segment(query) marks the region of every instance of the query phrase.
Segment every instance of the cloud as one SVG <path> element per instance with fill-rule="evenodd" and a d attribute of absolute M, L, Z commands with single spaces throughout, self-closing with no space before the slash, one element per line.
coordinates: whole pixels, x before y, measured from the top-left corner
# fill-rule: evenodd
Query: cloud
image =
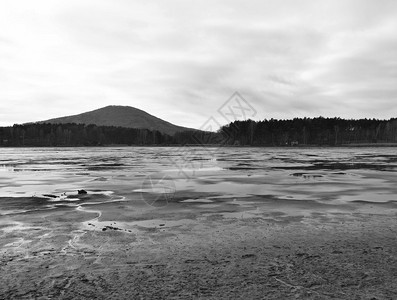
<path fill-rule="evenodd" d="M 177 124 L 199 128 L 235 91 L 239 91 L 258 111 L 257 118 L 291 118 L 297 116 L 312 116 L 371 117 L 388 118 L 397 116 L 396 96 L 397 56 L 397 2 L 393 0 L 304 1 L 235 0 L 199 1 L 172 0 L 165 2 L 159 1 L 49 0 L 4 0 L 0 5 L 0 126 L 78 113 L 111 104 L 131 105 Z"/>

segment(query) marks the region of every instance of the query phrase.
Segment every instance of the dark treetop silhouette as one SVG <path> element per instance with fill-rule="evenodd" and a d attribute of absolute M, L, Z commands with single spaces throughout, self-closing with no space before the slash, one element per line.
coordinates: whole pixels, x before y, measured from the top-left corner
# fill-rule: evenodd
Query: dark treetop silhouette
<path fill-rule="evenodd" d="M 121 145 L 184 145 L 188 144 L 203 145 L 279 146 L 301 145 L 322 146 L 379 144 L 390 144 L 397 143 L 397 119 L 383 120 L 368 119 L 352 120 L 337 118 L 319 118 L 296 118 L 292 120 L 272 120 L 254 121 L 250 120 L 242 121 L 236 121 L 224 126 L 217 132 L 206 132 L 188 129 L 169 134 L 155 130 L 109 126 L 103 126 L 69 123 L 63 124 L 33 123 L 8 127 L 0 127 L 0 146 L 78 146 Z"/>

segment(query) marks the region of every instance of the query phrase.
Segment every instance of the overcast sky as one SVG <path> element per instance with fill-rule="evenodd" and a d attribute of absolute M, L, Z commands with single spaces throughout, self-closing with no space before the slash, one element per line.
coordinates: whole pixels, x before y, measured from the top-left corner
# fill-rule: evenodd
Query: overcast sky
<path fill-rule="evenodd" d="M 80 113 L 109 105 L 127 105 L 139 108 L 175 124 L 198 128 L 210 117 L 219 118 L 218 109 L 237 90 L 257 112 L 255 119 L 330 116 L 350 118 L 368 117 L 383 118 L 397 117 L 397 1 L 371 0 L 292 1 L 243 0 L 207 1 L 173 0 L 143 1 L 127 0 L 24 0 L 0 0 L 0 125 L 4 126 Z"/>

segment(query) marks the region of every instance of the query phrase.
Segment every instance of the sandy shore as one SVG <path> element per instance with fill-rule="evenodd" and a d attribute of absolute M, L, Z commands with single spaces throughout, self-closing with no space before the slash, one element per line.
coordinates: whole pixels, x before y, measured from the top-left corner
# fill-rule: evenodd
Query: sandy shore
<path fill-rule="evenodd" d="M 341 207 L 318 204 L 314 207 L 301 201 L 295 205 L 262 198 L 220 199 L 211 202 L 203 200 L 197 194 L 192 201 L 180 201 L 187 196 L 181 193 L 165 208 L 151 208 L 124 200 L 106 203 L 86 204 L 79 208 L 63 205 L 56 208 L 14 213 L 1 216 L 0 233 L 0 299 L 9 299 L 206 299 L 397 299 L 397 216 L 395 203 L 383 204 L 359 203 Z M 28 209 L 32 199 L 21 199 L 16 207 Z M 9 199 L 9 203 L 15 203 L 15 199 Z"/>

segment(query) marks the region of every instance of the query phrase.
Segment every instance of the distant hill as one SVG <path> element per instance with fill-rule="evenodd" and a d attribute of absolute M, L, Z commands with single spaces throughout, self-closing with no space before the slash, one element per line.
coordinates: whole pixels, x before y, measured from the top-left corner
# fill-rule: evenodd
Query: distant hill
<path fill-rule="evenodd" d="M 114 126 L 143 129 L 156 130 L 162 133 L 172 135 L 178 132 L 192 130 L 194 129 L 178 126 L 163 120 L 147 113 L 146 112 L 136 108 L 128 106 L 115 106 L 108 106 L 95 110 L 76 115 L 61 117 L 38 122 L 39 123 L 63 124 L 67 123 L 87 124 L 94 124 L 98 126 Z"/>

